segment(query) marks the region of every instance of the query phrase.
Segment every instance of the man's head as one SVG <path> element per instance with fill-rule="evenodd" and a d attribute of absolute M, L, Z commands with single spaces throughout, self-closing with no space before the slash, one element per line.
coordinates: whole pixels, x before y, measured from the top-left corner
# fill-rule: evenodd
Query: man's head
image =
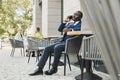
<path fill-rule="evenodd" d="M 39 32 L 40 30 L 40 28 L 38 27 L 36 27 L 36 31 L 34 32 Z"/>
<path fill-rule="evenodd" d="M 81 11 L 77 11 L 74 13 L 73 20 L 76 21 L 81 21 L 82 17 L 83 17 L 83 13 Z"/>
<path fill-rule="evenodd" d="M 18 33 L 22 33 L 22 28 L 18 28 Z"/>

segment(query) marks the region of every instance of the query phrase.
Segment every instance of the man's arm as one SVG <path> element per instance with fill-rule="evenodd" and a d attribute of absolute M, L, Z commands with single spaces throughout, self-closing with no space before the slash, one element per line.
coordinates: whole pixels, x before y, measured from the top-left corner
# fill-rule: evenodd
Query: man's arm
<path fill-rule="evenodd" d="M 64 32 L 72 31 L 72 28 L 64 28 L 63 31 Z"/>
<path fill-rule="evenodd" d="M 71 27 L 71 26 L 65 28 L 64 27 L 63 32 L 73 31 L 71 30 L 76 31 L 81 30 L 81 22 L 78 21 L 73 24 L 75 25 Z"/>

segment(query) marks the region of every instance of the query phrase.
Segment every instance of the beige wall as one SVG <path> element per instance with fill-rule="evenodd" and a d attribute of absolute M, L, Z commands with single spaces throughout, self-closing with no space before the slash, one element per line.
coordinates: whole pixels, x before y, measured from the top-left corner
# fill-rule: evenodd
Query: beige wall
<path fill-rule="evenodd" d="M 34 0 L 33 11 L 33 25 L 35 26 L 39 26 L 41 29 L 41 31 L 44 36 L 51 35 L 60 35 L 61 33 L 57 31 L 59 25 L 61 21 L 61 0 L 38 0 Z M 63 17 L 65 18 L 63 18 L 64 20 L 67 15 L 72 15 L 74 12 L 79 10 L 82 11 L 82 9 L 80 5 L 80 0 L 63 0 L 64 6 Z M 88 27 L 88 23 L 85 17 L 85 15 L 82 20 L 82 28 Z M 43 3 L 40 5 L 39 6 L 40 1 Z"/>
<path fill-rule="evenodd" d="M 42 34 L 45 36 L 50 35 L 60 35 L 60 32 L 57 31 L 59 25 L 61 21 L 61 0 L 34 0 L 34 4 L 36 5 L 33 5 L 33 17 L 34 15 L 33 20 L 33 25 L 36 26 L 40 26 Z M 40 6 L 39 3 L 41 2 L 42 2 Z"/>
<path fill-rule="evenodd" d="M 42 0 L 42 33 L 44 36 L 48 34 L 48 0 Z"/>
<path fill-rule="evenodd" d="M 40 15 L 41 15 L 41 7 L 39 7 L 39 2 L 38 4 L 39 0 L 32 0 L 34 1 L 33 4 L 33 23 L 32 23 L 34 27 L 38 27 L 36 26 L 40 27 L 41 25 L 41 16 L 37 16 Z M 38 23 L 38 21 L 39 21 L 39 22 Z"/>
<path fill-rule="evenodd" d="M 60 35 L 60 32 L 57 31 L 59 25 L 61 21 L 61 0 L 49 0 L 48 3 L 48 32 L 49 34 L 47 35 Z"/>
<path fill-rule="evenodd" d="M 80 1 L 81 0 L 63 0 L 64 2 L 63 1 L 64 5 L 64 18 L 68 15 L 70 15 L 74 13 L 76 11 L 81 10 Z"/>

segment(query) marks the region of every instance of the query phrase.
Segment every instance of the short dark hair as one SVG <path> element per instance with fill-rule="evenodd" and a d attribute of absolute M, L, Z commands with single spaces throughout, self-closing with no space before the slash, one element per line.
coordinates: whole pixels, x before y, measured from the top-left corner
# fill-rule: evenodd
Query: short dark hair
<path fill-rule="evenodd" d="M 77 11 L 77 12 L 80 16 L 82 18 L 83 17 L 83 13 L 81 11 Z"/>
<path fill-rule="evenodd" d="M 74 17 L 76 21 L 81 21 L 82 17 L 83 17 L 83 13 L 81 11 L 77 11 L 74 13 Z"/>
<path fill-rule="evenodd" d="M 35 30 L 40 31 L 40 28 L 38 27 L 35 28 L 37 29 Z"/>

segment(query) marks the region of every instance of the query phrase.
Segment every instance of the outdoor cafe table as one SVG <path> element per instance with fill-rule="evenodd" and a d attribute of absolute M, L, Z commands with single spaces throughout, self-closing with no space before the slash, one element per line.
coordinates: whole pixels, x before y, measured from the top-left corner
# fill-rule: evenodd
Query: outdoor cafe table
<path fill-rule="evenodd" d="M 71 31 L 67 32 L 67 35 L 89 35 L 93 34 L 92 31 Z"/>
<path fill-rule="evenodd" d="M 47 39 L 51 40 L 52 39 L 62 37 L 58 35 L 59 36 L 55 35 L 48 35 L 43 37 L 45 38 L 43 39 Z"/>

